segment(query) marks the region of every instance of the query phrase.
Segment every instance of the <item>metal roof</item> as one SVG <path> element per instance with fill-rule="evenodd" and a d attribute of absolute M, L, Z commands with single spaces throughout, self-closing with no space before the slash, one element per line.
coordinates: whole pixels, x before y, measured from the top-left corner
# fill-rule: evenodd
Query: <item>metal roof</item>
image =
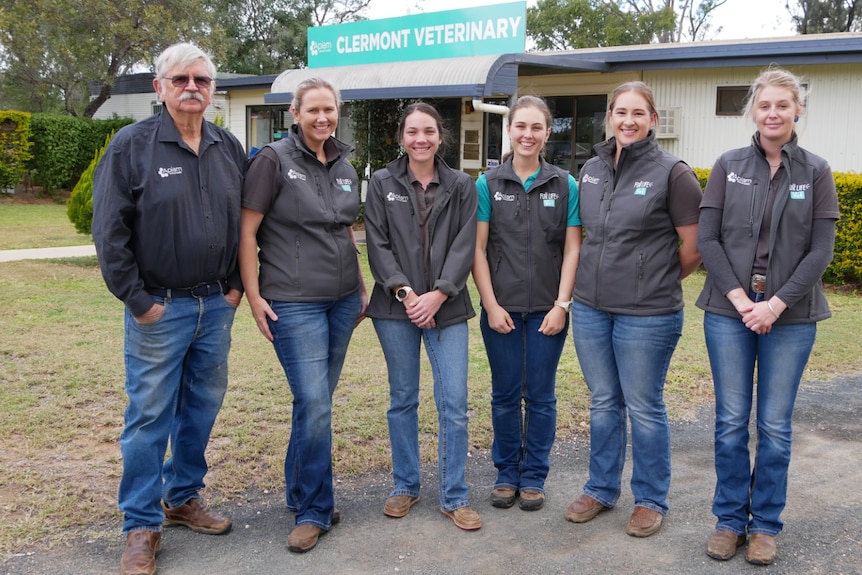
<path fill-rule="evenodd" d="M 323 78 L 338 88 L 344 100 L 387 99 L 396 98 L 477 96 L 499 94 L 509 95 L 515 93 L 517 84 L 517 66 L 499 66 L 500 54 L 457 58 L 318 68 L 292 69 L 281 73 L 272 84 L 271 93 L 264 96 L 267 103 L 291 102 L 296 87 L 304 80 L 315 77 Z"/>
<path fill-rule="evenodd" d="M 329 81 L 340 90 L 344 100 L 409 98 L 509 96 L 516 93 L 518 76 L 588 72 L 616 72 L 620 71 L 745 66 L 844 63 L 862 63 L 862 33 L 836 33 L 775 38 L 625 46 L 553 52 L 516 53 L 510 54 L 309 69 L 286 70 L 272 82 L 271 93 L 265 95 L 265 103 L 286 103 L 291 101 L 296 87 L 306 78 L 321 77 Z"/>

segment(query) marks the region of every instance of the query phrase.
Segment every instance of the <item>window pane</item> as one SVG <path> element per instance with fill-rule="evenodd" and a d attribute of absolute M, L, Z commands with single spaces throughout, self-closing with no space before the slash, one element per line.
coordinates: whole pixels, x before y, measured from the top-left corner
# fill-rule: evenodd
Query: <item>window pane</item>
<path fill-rule="evenodd" d="M 717 86 L 716 111 L 716 115 L 721 116 L 742 116 L 745 101 L 749 88 L 748 86 Z"/>

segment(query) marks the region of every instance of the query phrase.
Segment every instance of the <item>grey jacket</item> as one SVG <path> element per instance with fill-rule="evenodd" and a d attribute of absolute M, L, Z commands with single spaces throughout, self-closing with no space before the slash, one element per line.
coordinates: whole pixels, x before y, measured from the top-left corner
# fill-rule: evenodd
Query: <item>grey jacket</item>
<path fill-rule="evenodd" d="M 475 316 L 466 283 L 475 253 L 477 198 L 475 183 L 466 173 L 454 170 L 438 157 L 436 163 L 439 182 L 428 224 L 430 249 L 427 263 L 424 260 L 416 199 L 407 173 L 408 157 L 403 156 L 372 175 L 365 207 L 366 238 L 369 262 L 375 283 L 366 315 L 373 318 L 394 319 L 409 319 L 403 305 L 395 299 L 393 290 L 402 285 L 409 285 L 419 294 L 438 289 L 448 296 L 435 317 L 436 326 L 445 327 Z"/>
<path fill-rule="evenodd" d="M 782 148 L 783 170 L 774 203 L 771 222 L 765 298 L 777 295 L 790 306 L 776 323 L 783 324 L 815 322 L 832 316 L 819 279 L 832 257 L 831 245 L 824 248 L 825 254 L 812 254 L 811 245 L 814 218 L 838 219 L 837 201 L 830 167 L 824 159 L 799 147 L 795 138 Z M 770 166 L 755 136 L 750 146 L 725 152 L 717 161 L 711 173 L 707 191 L 713 185 L 724 185 L 724 205 L 713 205 L 706 194 L 701 208 L 718 208 L 723 210 L 720 234 L 715 238 L 699 238 L 699 245 L 704 241 L 718 241 L 722 248 L 717 253 L 732 270 L 734 276 L 722 281 L 712 270 L 723 263 L 714 260 L 713 251 L 704 247 L 703 254 L 704 264 L 708 272 L 704 287 L 696 303 L 703 310 L 732 317 L 740 315 L 724 294 L 737 287 L 748 288 L 769 189 Z M 818 261 L 815 273 L 802 273 L 799 266 L 805 259 Z M 800 299 L 789 295 L 797 281 L 804 281 Z M 820 204 L 818 194 L 832 195 Z M 825 207 L 825 212 L 817 213 L 818 204 Z"/>
<path fill-rule="evenodd" d="M 614 171 L 615 138 L 610 139 L 595 146 L 596 157 L 591 158 L 583 167 L 580 174 L 580 214 L 586 234 L 581 247 L 574 300 L 603 311 L 633 315 L 655 315 L 676 312 L 684 307 L 680 276 L 680 264 L 678 254 L 679 237 L 668 210 L 669 182 L 672 169 L 681 160 L 661 149 L 651 132 L 650 137 L 624 147 Z"/>
<path fill-rule="evenodd" d="M 358 263 L 355 248 L 350 239 L 348 229 L 355 221 L 359 211 L 358 176 L 346 157 L 353 148 L 333 138 L 326 144 L 335 148 L 326 166 L 308 149 L 294 125 L 290 138 L 269 145 L 279 158 L 281 175 L 276 196 L 261 223 L 258 233 L 260 268 L 260 293 L 267 299 L 290 302 L 334 301 L 354 292 L 360 288 Z"/>
<path fill-rule="evenodd" d="M 484 174 L 492 204 L 487 249 L 487 256 L 492 284 L 497 302 L 509 312 L 528 313 L 549 311 L 558 295 L 568 222 L 569 202 L 568 172 L 542 160 L 540 171 L 529 190 L 525 191 L 522 181 L 513 171 L 512 161 L 507 161 Z"/>

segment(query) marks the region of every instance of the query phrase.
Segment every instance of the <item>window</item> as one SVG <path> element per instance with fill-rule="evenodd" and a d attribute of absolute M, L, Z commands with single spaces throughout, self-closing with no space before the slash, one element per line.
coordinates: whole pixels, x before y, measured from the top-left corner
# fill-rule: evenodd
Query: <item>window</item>
<path fill-rule="evenodd" d="M 681 130 L 681 122 L 680 118 L 681 114 L 681 107 L 659 107 L 657 111 L 658 115 L 658 123 L 656 127 L 656 137 L 660 139 L 675 139 L 679 138 Z"/>
<path fill-rule="evenodd" d="M 741 116 L 744 108 L 749 86 L 717 86 L 716 109 L 716 116 Z"/>

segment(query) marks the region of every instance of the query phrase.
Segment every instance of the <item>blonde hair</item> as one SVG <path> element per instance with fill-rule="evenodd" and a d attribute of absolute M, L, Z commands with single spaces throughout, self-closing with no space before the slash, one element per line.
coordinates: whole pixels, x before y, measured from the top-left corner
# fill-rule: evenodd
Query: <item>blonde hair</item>
<path fill-rule="evenodd" d="M 743 116 L 753 119 L 754 109 L 754 105 L 759 95 L 763 89 L 770 86 L 787 89 L 792 94 L 794 103 L 796 103 L 800 111 L 804 111 L 804 103 L 809 95 L 800 78 L 794 74 L 784 69 L 771 66 L 760 73 L 750 87 L 743 112 Z"/>

